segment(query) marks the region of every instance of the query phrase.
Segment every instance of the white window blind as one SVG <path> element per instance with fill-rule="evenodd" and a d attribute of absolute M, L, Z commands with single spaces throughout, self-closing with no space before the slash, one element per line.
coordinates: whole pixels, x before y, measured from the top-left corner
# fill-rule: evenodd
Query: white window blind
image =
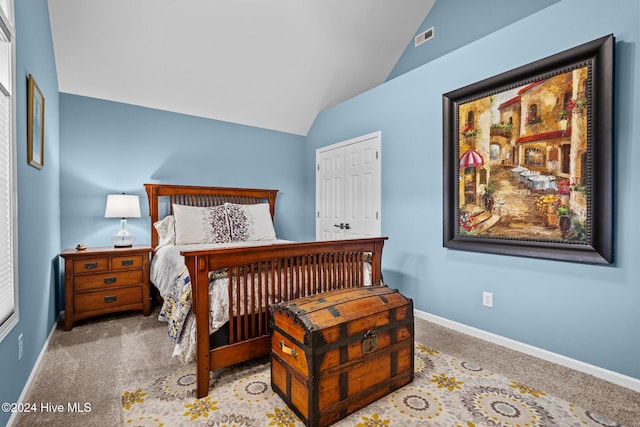
<path fill-rule="evenodd" d="M 11 12 L 12 0 L 0 0 L 0 143 L 0 341 L 17 321 L 17 285 L 14 254 L 15 246 L 15 234 L 17 230 L 16 211 L 15 175 L 14 131 L 14 119 L 15 103 L 13 97 L 14 49 L 13 26 L 9 19 Z"/>

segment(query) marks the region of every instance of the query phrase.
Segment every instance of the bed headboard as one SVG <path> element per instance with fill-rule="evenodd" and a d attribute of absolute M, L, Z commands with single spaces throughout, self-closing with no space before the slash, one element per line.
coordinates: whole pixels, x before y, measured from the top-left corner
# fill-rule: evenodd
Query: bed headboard
<path fill-rule="evenodd" d="M 151 245 L 154 249 L 158 244 L 158 237 L 157 232 L 153 224 L 159 220 L 160 211 L 159 207 L 162 203 L 167 205 L 167 214 L 171 213 L 172 205 L 177 204 L 202 207 L 222 205 L 226 202 L 240 204 L 252 204 L 269 202 L 272 220 L 275 213 L 275 203 L 278 190 L 219 187 L 160 184 L 144 184 L 148 196 L 149 206 L 149 214 L 151 218 Z M 162 198 L 166 198 L 165 202 Z"/>

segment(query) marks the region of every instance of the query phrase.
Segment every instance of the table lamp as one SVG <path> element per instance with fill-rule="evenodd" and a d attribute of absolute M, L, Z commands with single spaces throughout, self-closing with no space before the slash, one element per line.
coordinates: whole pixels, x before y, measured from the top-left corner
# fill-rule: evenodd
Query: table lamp
<path fill-rule="evenodd" d="M 124 194 L 116 194 L 108 195 L 105 212 L 105 218 L 121 218 L 120 228 L 112 237 L 112 241 L 115 247 L 131 247 L 135 240 L 135 236 L 126 230 L 126 218 L 137 218 L 141 217 L 139 198 L 137 195 L 128 195 Z"/>

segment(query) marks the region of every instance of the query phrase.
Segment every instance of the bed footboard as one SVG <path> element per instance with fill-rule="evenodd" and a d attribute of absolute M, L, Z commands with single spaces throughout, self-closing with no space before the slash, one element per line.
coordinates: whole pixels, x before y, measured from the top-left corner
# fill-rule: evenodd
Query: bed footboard
<path fill-rule="evenodd" d="M 191 277 L 193 302 L 192 309 L 196 317 L 196 335 L 197 395 L 200 399 L 208 394 L 210 370 L 217 369 L 269 354 L 270 348 L 270 326 L 268 322 L 268 311 L 271 304 L 341 288 L 360 287 L 368 284 L 368 264 L 370 256 L 370 284 L 382 285 L 381 264 L 382 250 L 386 237 L 348 240 L 277 244 L 265 246 L 182 252 Z M 229 344 L 210 350 L 209 345 L 209 272 L 225 270 L 229 280 Z"/>

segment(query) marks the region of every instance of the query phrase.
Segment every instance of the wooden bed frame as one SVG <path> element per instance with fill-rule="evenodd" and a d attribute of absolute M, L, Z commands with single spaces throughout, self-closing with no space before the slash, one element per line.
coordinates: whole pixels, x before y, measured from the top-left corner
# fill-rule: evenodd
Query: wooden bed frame
<path fill-rule="evenodd" d="M 210 371 L 269 354 L 271 349 L 271 328 L 269 324 L 269 305 L 335 289 L 364 286 L 364 258 L 371 256 L 371 284 L 382 285 L 381 258 L 385 237 L 359 239 L 277 244 L 250 247 L 181 252 L 190 274 L 193 301 L 192 310 L 196 317 L 196 356 L 197 398 L 208 395 Z M 270 190 L 154 184 L 144 184 L 149 200 L 152 248 L 158 245 L 158 235 L 152 224 L 171 212 L 172 203 L 194 206 L 215 206 L 226 202 L 244 204 L 269 203 L 272 219 L 274 215 L 277 190 Z M 210 349 L 209 322 L 209 271 L 228 269 L 229 285 L 229 321 L 224 344 Z M 164 206 L 165 215 L 159 216 L 160 208 Z"/>

